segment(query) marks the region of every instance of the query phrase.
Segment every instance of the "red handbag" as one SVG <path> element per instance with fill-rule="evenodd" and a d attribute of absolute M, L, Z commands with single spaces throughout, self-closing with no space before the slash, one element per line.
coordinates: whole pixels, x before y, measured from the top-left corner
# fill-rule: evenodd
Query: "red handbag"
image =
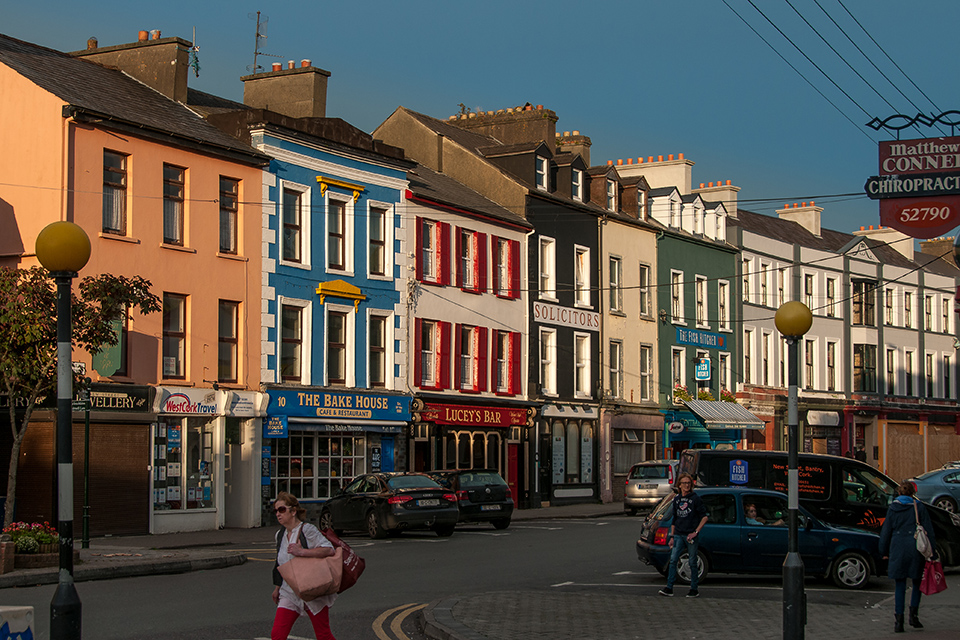
<path fill-rule="evenodd" d="M 354 552 L 350 546 L 339 538 L 332 529 L 325 529 L 320 532 L 333 544 L 335 548 L 342 550 L 342 571 L 339 589 L 336 593 L 341 593 L 354 585 L 362 574 L 365 568 L 365 561 L 358 555 Z"/>
<path fill-rule="evenodd" d="M 927 560 L 925 565 L 920 587 L 921 594 L 929 595 L 943 591 L 947 588 L 942 563 L 938 560 Z"/>

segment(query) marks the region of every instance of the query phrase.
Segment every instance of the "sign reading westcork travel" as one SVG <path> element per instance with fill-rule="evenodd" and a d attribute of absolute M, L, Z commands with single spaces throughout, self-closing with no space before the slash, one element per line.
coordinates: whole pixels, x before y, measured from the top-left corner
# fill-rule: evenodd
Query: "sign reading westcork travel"
<path fill-rule="evenodd" d="M 960 136 L 911 140 L 886 141 L 879 143 L 879 175 L 869 178 L 864 187 L 869 197 L 880 200 L 880 223 L 898 230 L 914 238 L 928 239 L 941 236 L 960 225 Z"/>

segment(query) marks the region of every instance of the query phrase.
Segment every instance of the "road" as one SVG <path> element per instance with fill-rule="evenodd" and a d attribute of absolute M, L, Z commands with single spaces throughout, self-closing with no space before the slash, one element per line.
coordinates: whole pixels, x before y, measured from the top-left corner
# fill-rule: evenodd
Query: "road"
<path fill-rule="evenodd" d="M 593 519 L 519 521 L 503 532 L 486 525 L 460 526 L 451 538 L 440 538 L 431 533 L 408 533 L 399 537 L 373 541 L 349 532 L 344 538 L 366 559 L 367 569 L 357 586 L 341 596 L 331 610 L 331 625 L 338 638 L 361 640 L 419 640 L 414 621 L 418 610 L 430 602 L 451 595 L 466 596 L 494 591 L 537 590 L 561 590 L 601 596 L 606 592 L 654 599 L 665 580 L 654 570 L 637 561 L 634 546 L 640 519 L 619 516 Z M 77 589 L 83 605 L 83 637 L 101 640 L 196 640 L 250 640 L 268 638 L 274 610 L 270 597 L 272 589 L 270 574 L 274 556 L 273 529 L 264 529 L 263 542 L 242 549 L 250 559 L 245 565 L 213 571 L 79 583 Z M 783 598 L 779 578 L 713 575 L 701 585 L 702 597 L 777 600 Z M 867 589 L 855 592 L 840 590 L 824 582 L 807 580 L 807 599 L 865 607 L 890 597 L 893 584 L 885 578 L 875 579 Z M 34 606 L 37 613 L 39 638 L 48 638 L 49 605 L 56 586 L 32 587 L 0 591 L 0 604 Z M 295 625 L 291 638 L 314 638 L 308 622 L 304 618 Z"/>

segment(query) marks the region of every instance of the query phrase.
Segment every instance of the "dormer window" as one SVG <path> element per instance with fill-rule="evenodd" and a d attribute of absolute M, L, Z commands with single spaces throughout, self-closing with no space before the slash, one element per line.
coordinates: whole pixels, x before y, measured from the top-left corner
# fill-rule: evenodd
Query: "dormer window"
<path fill-rule="evenodd" d="M 573 169 L 572 172 L 571 195 L 574 200 L 583 202 L 583 172 L 578 169 Z"/>
<path fill-rule="evenodd" d="M 617 185 L 615 181 L 607 178 L 606 185 L 606 189 L 607 193 L 606 198 L 606 206 L 609 211 L 617 211 Z"/>
<path fill-rule="evenodd" d="M 547 159 L 541 156 L 536 156 L 536 187 L 541 190 L 548 191 L 548 163 Z"/>
<path fill-rule="evenodd" d="M 647 199 L 646 200 L 647 195 L 645 191 L 641 189 L 638 189 L 637 197 L 638 207 L 638 217 L 641 219 L 646 219 Z"/>

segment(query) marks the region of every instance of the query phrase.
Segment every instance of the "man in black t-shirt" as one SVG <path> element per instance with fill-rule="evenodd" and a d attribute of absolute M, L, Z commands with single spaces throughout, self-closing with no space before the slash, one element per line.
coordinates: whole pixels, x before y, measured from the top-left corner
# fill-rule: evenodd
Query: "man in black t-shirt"
<path fill-rule="evenodd" d="M 700 532 L 708 519 L 707 510 L 700 497 L 693 492 L 693 477 L 688 473 L 681 473 L 678 480 L 680 494 L 674 498 L 672 506 L 673 514 L 668 545 L 672 550 L 669 566 L 667 586 L 659 591 L 660 595 L 673 597 L 673 586 L 676 580 L 678 560 L 685 546 L 688 552 L 690 569 L 690 590 L 686 597 L 698 597 L 699 562 L 697 554 Z"/>

